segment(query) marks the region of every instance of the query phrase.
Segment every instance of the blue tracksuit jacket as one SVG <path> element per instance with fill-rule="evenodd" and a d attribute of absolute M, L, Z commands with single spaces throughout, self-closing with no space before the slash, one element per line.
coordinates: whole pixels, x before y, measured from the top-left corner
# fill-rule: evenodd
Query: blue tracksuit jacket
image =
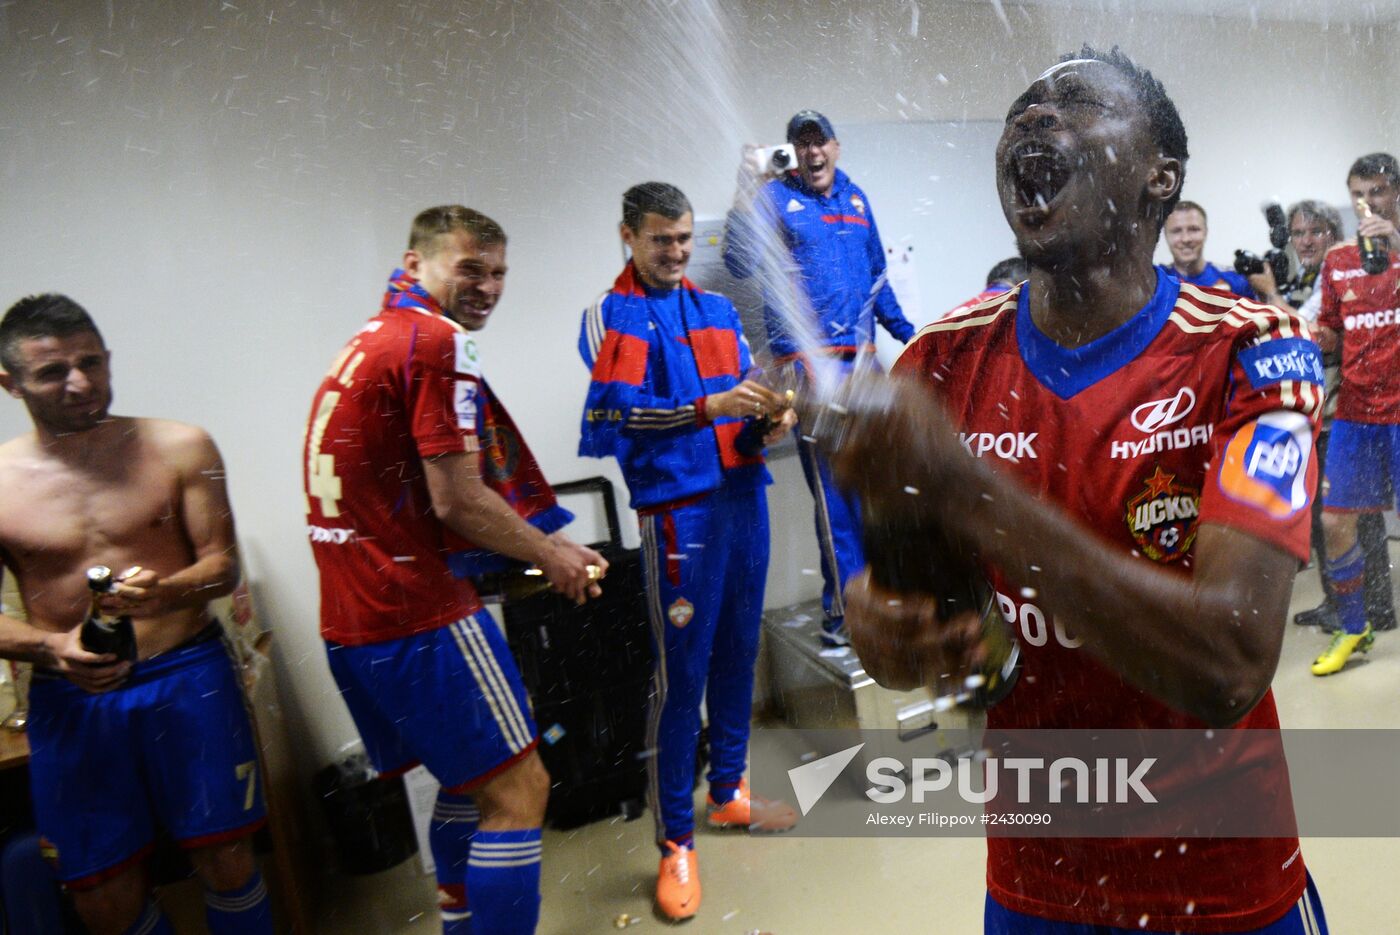
<path fill-rule="evenodd" d="M 914 335 L 914 326 L 906 319 L 890 286 L 883 279 L 886 268 L 884 250 L 867 197 L 839 168 L 829 193 L 824 197 L 808 189 L 798 176 L 791 175 L 768 182 L 755 199 L 754 213 L 730 211 L 723 252 L 727 269 L 741 279 L 754 274 L 762 257 L 761 242 L 753 229 L 754 218 L 775 227 L 793 258 L 815 315 L 822 341 L 831 352 L 852 352 L 874 343 L 874 321 L 903 343 Z M 795 356 L 799 350 L 777 310 L 780 304 L 765 294 L 765 315 L 772 354 L 779 359 Z"/>
<path fill-rule="evenodd" d="M 724 296 L 703 292 L 687 280 L 666 294 L 645 289 L 630 263 L 609 290 L 584 314 L 578 350 L 592 372 L 581 431 L 580 456 L 616 457 L 630 491 L 632 508 L 640 510 L 714 491 L 723 484 L 766 484 L 770 480 L 761 456 L 744 457 L 735 450 L 734 441 L 745 423 L 740 419 L 703 420 L 698 409 L 700 397 L 734 388 L 753 364 L 736 309 Z"/>

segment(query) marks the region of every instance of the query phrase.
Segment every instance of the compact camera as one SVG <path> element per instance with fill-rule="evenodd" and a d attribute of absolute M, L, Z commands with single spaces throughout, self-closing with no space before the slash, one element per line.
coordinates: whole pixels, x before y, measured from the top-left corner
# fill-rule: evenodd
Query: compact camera
<path fill-rule="evenodd" d="M 781 174 L 795 170 L 797 166 L 796 150 L 792 144 L 781 145 L 757 149 L 757 157 L 764 173 Z"/>

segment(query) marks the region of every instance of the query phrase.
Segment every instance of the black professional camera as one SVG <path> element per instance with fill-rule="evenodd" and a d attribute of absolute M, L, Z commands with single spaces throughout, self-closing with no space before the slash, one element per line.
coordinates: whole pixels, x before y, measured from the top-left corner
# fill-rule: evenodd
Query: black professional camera
<path fill-rule="evenodd" d="M 1281 292 L 1286 292 L 1291 272 L 1291 263 L 1285 249 L 1289 241 L 1289 229 L 1287 219 L 1282 207 L 1276 203 L 1270 203 L 1263 208 L 1270 230 L 1270 240 L 1272 247 L 1262 258 L 1246 250 L 1236 250 L 1234 268 L 1237 273 L 1246 276 L 1262 274 L 1268 265 Z"/>

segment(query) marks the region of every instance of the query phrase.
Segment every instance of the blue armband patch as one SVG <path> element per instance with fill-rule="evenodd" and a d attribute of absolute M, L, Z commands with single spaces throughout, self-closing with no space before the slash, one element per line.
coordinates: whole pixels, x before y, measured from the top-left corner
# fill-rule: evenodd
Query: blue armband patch
<path fill-rule="evenodd" d="M 1304 381 L 1322 385 L 1324 381 L 1324 369 L 1320 350 L 1314 341 L 1296 337 L 1271 340 L 1250 347 L 1240 352 L 1239 357 L 1253 388 L 1258 389 L 1289 380 Z"/>

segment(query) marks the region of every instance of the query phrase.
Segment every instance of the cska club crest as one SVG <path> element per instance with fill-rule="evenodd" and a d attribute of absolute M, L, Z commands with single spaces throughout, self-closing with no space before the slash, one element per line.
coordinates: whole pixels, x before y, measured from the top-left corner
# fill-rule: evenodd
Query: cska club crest
<path fill-rule="evenodd" d="M 521 442 L 519 438 L 513 430 L 507 426 L 497 424 L 484 427 L 481 434 L 481 444 L 484 454 L 482 461 L 485 473 L 495 482 L 507 482 L 514 476 L 520 461 Z"/>
<path fill-rule="evenodd" d="M 1184 557 L 1194 541 L 1199 514 L 1199 492 L 1175 482 L 1175 474 L 1167 473 L 1158 464 L 1144 483 L 1144 489 L 1127 502 L 1125 518 L 1129 529 L 1143 554 L 1156 562 L 1174 562 Z"/>
<path fill-rule="evenodd" d="M 690 622 L 694 615 L 694 605 L 683 597 L 678 597 L 670 606 L 667 611 L 667 615 L 671 623 L 679 629 L 684 627 Z"/>
<path fill-rule="evenodd" d="M 858 195 L 852 195 L 850 199 L 850 203 L 853 208 L 858 214 L 863 215 L 866 213 L 866 207 L 862 198 Z"/>

